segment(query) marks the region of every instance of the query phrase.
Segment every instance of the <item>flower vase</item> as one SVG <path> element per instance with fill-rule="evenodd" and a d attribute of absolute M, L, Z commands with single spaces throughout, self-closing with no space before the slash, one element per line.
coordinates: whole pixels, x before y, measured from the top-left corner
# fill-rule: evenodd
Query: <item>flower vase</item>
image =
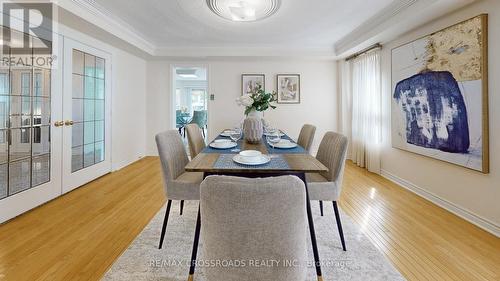
<path fill-rule="evenodd" d="M 252 110 L 248 113 L 247 118 L 249 117 L 261 119 L 263 118 L 263 112 L 261 111 L 257 111 L 254 109 Z"/>
<path fill-rule="evenodd" d="M 255 115 L 251 116 L 250 117 L 250 113 L 245 119 L 243 123 L 243 129 L 244 137 L 247 142 L 251 144 L 256 144 L 260 142 L 262 138 L 263 133 L 263 129 L 262 118 L 256 117 Z"/>

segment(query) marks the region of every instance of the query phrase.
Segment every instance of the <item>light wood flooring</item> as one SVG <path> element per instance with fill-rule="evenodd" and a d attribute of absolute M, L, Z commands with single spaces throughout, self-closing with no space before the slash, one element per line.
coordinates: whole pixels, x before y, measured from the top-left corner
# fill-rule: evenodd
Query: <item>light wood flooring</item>
<path fill-rule="evenodd" d="M 99 280 L 106 271 L 147 224 L 165 202 L 158 158 L 147 157 L 119 171 L 109 174 L 4 224 L 0 225 L 0 280 Z M 362 229 L 376 247 L 383 252 L 402 274 L 409 280 L 500 280 L 500 239 L 486 232 L 379 176 L 367 172 L 349 163 L 346 169 L 343 194 L 339 205 Z M 330 204 L 325 204 L 326 210 L 331 211 Z M 175 211 L 179 204 L 174 204 Z"/>

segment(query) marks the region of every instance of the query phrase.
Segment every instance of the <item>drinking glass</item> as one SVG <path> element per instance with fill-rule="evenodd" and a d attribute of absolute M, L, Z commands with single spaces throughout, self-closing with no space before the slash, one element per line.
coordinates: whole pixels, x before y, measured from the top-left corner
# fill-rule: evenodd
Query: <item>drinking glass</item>
<path fill-rule="evenodd" d="M 269 133 L 271 129 L 271 127 L 269 123 L 267 121 L 264 125 L 263 123 L 264 132 L 266 135 L 269 134 Z"/>
<path fill-rule="evenodd" d="M 272 147 L 272 152 L 274 152 L 275 148 L 275 144 L 279 143 L 281 140 L 280 130 L 272 128 L 270 128 L 266 137 L 266 138 L 268 142 Z M 269 157 L 273 158 L 273 154 Z"/>
<path fill-rule="evenodd" d="M 242 135 L 242 129 L 240 127 L 236 127 L 231 131 L 230 136 L 231 140 L 235 142 L 236 144 L 241 139 Z M 236 147 L 230 151 L 234 152 L 238 152 L 241 150 Z"/>

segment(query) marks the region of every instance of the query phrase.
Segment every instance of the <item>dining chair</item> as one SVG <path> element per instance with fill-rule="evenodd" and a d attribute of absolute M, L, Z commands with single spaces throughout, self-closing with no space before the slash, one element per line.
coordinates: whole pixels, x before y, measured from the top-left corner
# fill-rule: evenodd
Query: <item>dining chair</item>
<path fill-rule="evenodd" d="M 190 124 L 186 126 L 185 127 L 185 131 L 186 130 L 191 159 L 195 158 L 206 146 L 205 141 L 201 133 L 201 128 L 196 124 Z"/>
<path fill-rule="evenodd" d="M 305 123 L 301 129 L 297 142 L 297 144 L 304 148 L 309 154 L 314 139 L 316 128 L 314 125 L 306 124 Z"/>
<path fill-rule="evenodd" d="M 201 183 L 200 192 L 201 227 L 202 248 L 204 260 L 210 261 L 225 260 L 246 262 L 245 266 L 215 267 L 204 267 L 204 272 L 207 280 L 215 280 L 219 281 L 230 280 L 293 280 L 302 281 L 306 279 L 307 261 L 306 243 L 307 239 L 306 198 L 304 184 L 300 179 L 294 176 L 286 176 L 262 178 L 246 178 L 227 176 L 209 176 Z M 250 264 L 249 261 L 270 261 L 272 260 L 281 262 L 272 266 L 259 266 L 255 264 Z"/>
<path fill-rule="evenodd" d="M 193 111 L 193 117 L 189 124 L 196 124 L 200 127 L 202 131 L 203 137 L 205 137 L 205 129 L 207 125 L 207 110 L 198 110 Z"/>
<path fill-rule="evenodd" d="M 332 201 L 339 233 L 341 240 L 343 250 L 346 251 L 346 249 L 339 211 L 338 208 L 337 202 L 340 196 L 347 152 L 348 141 L 346 137 L 340 134 L 333 132 L 327 132 L 324 136 L 320 144 L 316 158 L 319 161 L 329 169 L 329 172 L 317 173 L 310 173 L 306 174 L 306 178 L 310 200 L 320 200 L 321 215 L 323 211 L 322 201 Z"/>
<path fill-rule="evenodd" d="M 183 143 L 181 137 L 176 130 L 170 130 L 157 134 L 155 137 L 161 164 L 165 193 L 168 200 L 159 244 L 161 250 L 165 234 L 172 200 L 195 200 L 199 200 L 200 183 L 203 179 L 203 173 L 191 172 L 185 172 L 184 167 L 190 162 Z M 181 202 L 181 215 L 183 205 Z"/>

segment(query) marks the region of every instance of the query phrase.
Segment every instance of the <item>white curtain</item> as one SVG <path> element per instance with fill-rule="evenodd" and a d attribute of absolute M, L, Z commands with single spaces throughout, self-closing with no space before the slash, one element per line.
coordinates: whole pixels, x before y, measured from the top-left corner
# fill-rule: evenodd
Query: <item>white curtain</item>
<path fill-rule="evenodd" d="M 349 158 L 360 167 L 365 167 L 370 171 L 376 173 L 380 173 L 381 118 L 381 72 L 380 51 L 376 50 L 362 55 L 350 61 L 342 62 L 341 67 L 341 127 L 342 133 L 348 137 L 350 142 L 349 154 Z"/>

